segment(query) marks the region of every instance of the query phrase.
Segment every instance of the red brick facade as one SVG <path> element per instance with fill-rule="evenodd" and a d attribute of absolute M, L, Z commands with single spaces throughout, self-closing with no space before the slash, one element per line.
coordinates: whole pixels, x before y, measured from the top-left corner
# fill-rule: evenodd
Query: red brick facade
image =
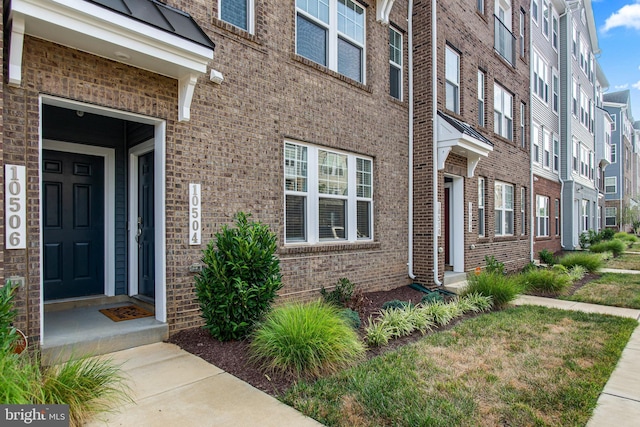
<path fill-rule="evenodd" d="M 562 226 L 561 185 L 559 182 L 549 180 L 539 176 L 534 176 L 534 198 L 533 202 L 534 236 L 534 258 L 539 259 L 539 252 L 545 249 L 553 253 L 558 252 L 562 250 L 561 241 L 561 232 L 560 227 Z M 536 204 L 536 196 L 548 197 L 549 201 L 549 227 L 548 236 L 539 236 L 537 221 Z M 556 212 L 556 200 L 560 209 Z"/>

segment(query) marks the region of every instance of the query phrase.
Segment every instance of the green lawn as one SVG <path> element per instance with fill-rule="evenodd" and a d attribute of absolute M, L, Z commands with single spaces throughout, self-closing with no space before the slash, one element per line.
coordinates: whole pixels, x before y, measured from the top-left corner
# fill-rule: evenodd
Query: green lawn
<path fill-rule="evenodd" d="M 561 297 L 561 299 L 604 305 L 638 309 L 640 309 L 640 275 L 630 274 L 623 274 L 605 273 L 598 279 L 588 283 L 570 296 Z"/>
<path fill-rule="evenodd" d="M 289 390 L 281 400 L 328 426 L 495 426 L 500 425 L 523 426 L 584 426 L 590 417 L 597 400 L 637 322 L 629 319 L 527 306 L 487 314 L 465 320 L 449 330 L 428 335 L 416 343 L 375 358 L 338 374 L 312 383 L 301 383 Z"/>
<path fill-rule="evenodd" d="M 619 269 L 636 270 L 640 270 L 640 253 L 638 254 L 623 254 L 618 257 L 611 259 L 605 262 L 605 268 Z"/>

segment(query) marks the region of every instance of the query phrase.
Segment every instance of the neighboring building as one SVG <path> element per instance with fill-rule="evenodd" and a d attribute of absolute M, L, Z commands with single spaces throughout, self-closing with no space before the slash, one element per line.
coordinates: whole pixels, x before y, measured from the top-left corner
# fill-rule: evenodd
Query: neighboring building
<path fill-rule="evenodd" d="M 561 166 L 560 176 L 563 182 L 561 231 L 563 248 L 569 250 L 579 248 L 579 235 L 591 229 L 597 229 L 598 191 L 595 184 L 595 139 L 594 135 L 595 117 L 595 88 L 596 76 L 595 55 L 600 53 L 594 19 L 590 0 L 582 2 L 567 2 L 567 10 L 560 18 L 560 78 L 561 98 L 566 101 L 561 103 L 560 109 L 561 149 Z"/>
<path fill-rule="evenodd" d="M 7 2 L 6 77 L 2 90 L 4 103 L 2 159 L 14 190 L 26 198 L 11 200 L 7 208 L 22 215 L 12 220 L 18 231 L 7 230 L 13 246 L 0 251 L 2 275 L 25 280 L 17 295 L 17 326 L 47 347 L 48 319 L 56 301 L 96 297 L 144 299 L 155 311 L 155 324 L 168 333 L 202 324 L 194 292 L 194 272 L 200 267 L 202 251 L 223 225 L 231 225 L 236 212 L 243 210 L 276 231 L 284 285 L 280 296 L 289 299 L 315 299 L 321 286 L 329 287 L 345 276 L 365 290 L 381 290 L 408 284 L 407 265 L 409 241 L 409 159 L 407 2 L 401 0 L 363 3 L 347 0 L 320 2 L 168 0 L 166 6 L 156 1 L 15 0 Z M 513 81 L 513 88 L 528 86 L 524 81 Z"/>
<path fill-rule="evenodd" d="M 562 249 L 561 229 L 562 223 L 562 185 L 560 179 L 560 150 L 561 145 L 560 132 L 560 109 L 565 100 L 561 99 L 560 84 L 560 46 L 562 38 L 560 31 L 560 16 L 566 12 L 565 2 L 561 0 L 533 0 L 530 17 L 531 42 L 531 147 L 533 182 L 533 197 L 532 206 L 534 206 L 532 226 L 534 239 L 533 256 L 537 258 L 540 251 L 545 249 L 554 253 Z"/>
<path fill-rule="evenodd" d="M 497 1 L 471 3 L 465 2 L 438 2 L 434 12 L 429 1 L 414 4 L 415 50 L 415 80 L 414 151 L 414 271 L 417 282 L 429 284 L 443 282 L 444 270 L 463 273 L 485 265 L 485 256 L 493 256 L 511 271 L 519 269 L 530 260 L 530 231 L 527 219 L 530 211 L 529 108 L 529 68 L 528 1 Z M 437 34 L 430 26 L 436 12 Z M 435 56 L 430 54 L 435 43 Z"/>
<path fill-rule="evenodd" d="M 596 186 L 598 193 L 597 231 L 605 227 L 605 219 L 604 215 L 605 209 L 605 173 L 607 166 L 611 164 L 612 149 L 611 140 L 611 132 L 613 120 L 607 111 L 603 107 L 603 94 L 609 85 L 608 81 L 598 62 L 596 60 L 596 92 L 595 123 L 594 134 L 595 138 L 597 171 L 596 172 Z"/>
<path fill-rule="evenodd" d="M 611 163 L 606 169 L 605 174 L 605 226 L 626 231 L 631 225 L 625 213 L 631 206 L 634 155 L 633 150 L 633 130 L 630 103 L 630 90 L 609 93 L 605 93 L 603 97 L 603 106 L 613 120 L 612 126 Z"/>

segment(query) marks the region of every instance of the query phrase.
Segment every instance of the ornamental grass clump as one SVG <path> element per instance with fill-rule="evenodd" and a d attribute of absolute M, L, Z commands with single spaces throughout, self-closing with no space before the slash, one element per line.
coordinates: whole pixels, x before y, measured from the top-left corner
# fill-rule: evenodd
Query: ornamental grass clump
<path fill-rule="evenodd" d="M 554 269 L 537 269 L 522 274 L 518 277 L 523 287 L 526 292 L 540 293 L 552 296 L 564 295 L 572 285 L 572 281 L 568 274 L 554 271 Z"/>
<path fill-rule="evenodd" d="M 460 301 L 463 301 L 471 307 L 470 311 L 478 313 L 488 311 L 492 308 L 493 304 L 492 296 L 488 295 L 489 296 L 482 295 L 476 292 L 470 292 L 459 298 Z"/>
<path fill-rule="evenodd" d="M 580 252 L 573 252 L 575 253 L 570 253 L 562 257 L 559 261 L 560 264 L 563 265 L 569 269 L 576 265 L 580 265 L 584 267 L 589 273 L 593 273 L 599 270 L 603 265 L 603 261 L 599 255 L 594 253 Z"/>
<path fill-rule="evenodd" d="M 515 299 L 522 291 L 522 287 L 518 279 L 511 276 L 483 271 L 477 275 L 469 275 L 468 284 L 462 294 L 464 296 L 473 293 L 491 297 L 494 307 L 498 308 L 502 308 Z"/>
<path fill-rule="evenodd" d="M 583 279 L 587 272 L 586 268 L 580 265 L 575 265 L 568 270 L 567 274 L 573 283 L 580 280 Z"/>
<path fill-rule="evenodd" d="M 612 252 L 614 256 L 618 256 L 624 252 L 627 246 L 622 240 L 616 239 L 612 239 L 614 240 L 604 241 L 600 243 L 592 245 L 589 248 L 590 251 L 596 253 L 608 252 Z"/>
<path fill-rule="evenodd" d="M 269 371 L 290 373 L 298 377 L 317 377 L 340 370 L 360 360 L 364 354 L 365 348 L 357 334 L 342 316 L 337 306 L 318 301 L 304 304 L 296 303 L 277 307 L 270 311 L 253 333 L 250 348 L 252 360 Z"/>
<path fill-rule="evenodd" d="M 270 308 L 277 295 L 277 291 L 282 287 L 279 260 L 275 255 L 277 248 L 277 239 L 275 234 L 269 230 L 268 226 L 255 222 L 248 222 L 249 215 L 239 212 L 236 218 L 236 227 L 232 228 L 225 226 L 215 236 L 215 242 L 211 241 L 203 252 L 203 262 L 205 266 L 195 279 L 196 283 L 195 290 L 205 324 L 204 328 L 210 332 L 212 336 L 221 341 L 241 339 L 248 335 L 254 326 Z"/>

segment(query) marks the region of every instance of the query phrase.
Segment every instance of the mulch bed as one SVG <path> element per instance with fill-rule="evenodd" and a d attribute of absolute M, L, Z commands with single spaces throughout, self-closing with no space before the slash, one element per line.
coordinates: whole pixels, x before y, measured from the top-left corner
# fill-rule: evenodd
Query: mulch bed
<path fill-rule="evenodd" d="M 296 378 L 291 375 L 279 373 L 266 373 L 249 360 L 249 340 L 223 342 L 219 341 L 211 336 L 207 331 L 201 328 L 195 328 L 178 332 L 169 339 L 170 342 L 199 357 L 259 389 L 273 396 L 279 396 L 295 383 Z M 374 292 L 362 294 L 364 298 L 357 308 L 363 323 L 359 332 L 363 334 L 369 316 L 374 316 L 385 302 L 393 300 L 408 301 L 418 303 L 425 294 L 406 286 L 388 291 Z M 370 348 L 366 351 L 368 359 L 416 341 L 424 336 L 417 332 L 409 336 L 393 340 L 386 346 Z M 600 276 L 596 274 L 587 274 L 583 279 L 575 283 L 568 293 L 571 294 L 589 282 Z M 461 321 L 478 314 L 469 314 L 456 319 L 446 326 L 435 328 L 431 333 L 449 329 Z M 539 294 L 538 296 L 551 296 Z"/>

